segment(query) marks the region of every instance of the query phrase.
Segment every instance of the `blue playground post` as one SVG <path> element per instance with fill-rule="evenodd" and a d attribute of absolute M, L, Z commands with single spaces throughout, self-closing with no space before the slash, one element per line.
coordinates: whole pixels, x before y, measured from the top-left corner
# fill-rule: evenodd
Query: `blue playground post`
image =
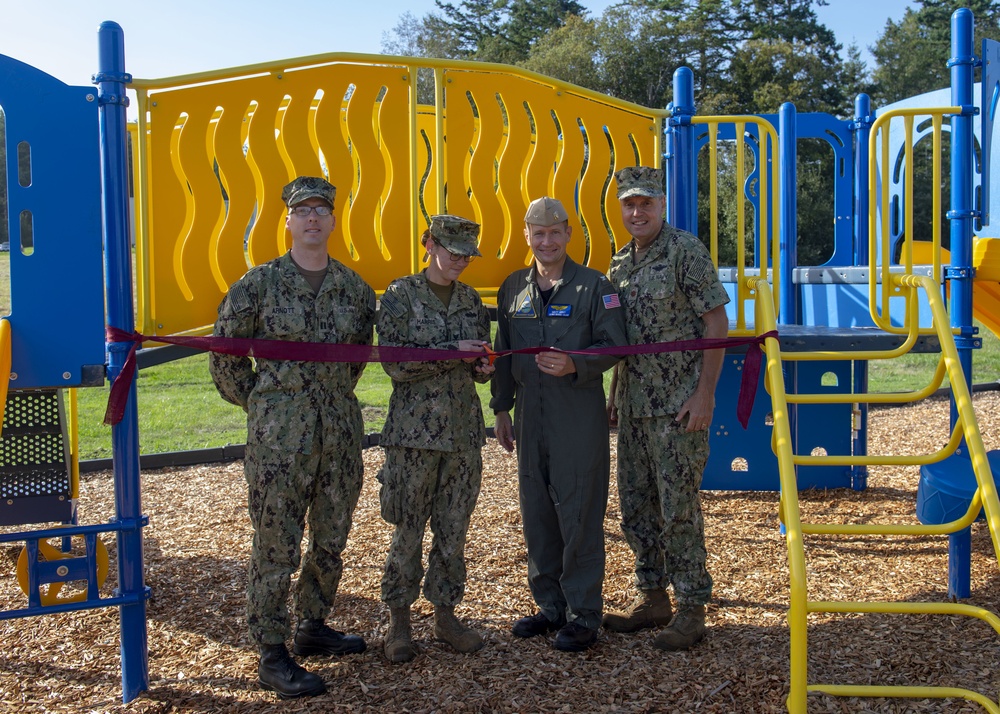
<path fill-rule="evenodd" d="M 781 286 L 778 325 L 800 324 L 800 314 L 797 293 L 793 280 L 793 272 L 797 265 L 797 137 L 797 116 L 794 104 L 786 102 L 779 107 L 779 126 L 778 130 L 780 149 L 779 169 L 781 177 L 782 195 L 780 212 L 779 243 L 780 249 L 779 265 Z M 767 266 L 760 265 L 762 270 Z"/>
<path fill-rule="evenodd" d="M 869 140 L 874 119 L 869 95 L 862 93 L 855 98 L 855 115 L 853 124 L 855 161 L 854 168 L 854 205 L 852 215 L 853 222 L 854 254 L 853 265 L 858 266 L 869 264 L 868 250 L 870 197 L 868 187 L 868 173 L 870 158 Z M 869 403 L 860 401 L 855 415 L 853 453 L 858 456 L 868 456 L 868 425 Z M 853 390 L 855 394 L 866 394 L 868 390 L 868 361 L 859 361 L 854 364 L 853 377 Z M 864 464 L 852 467 L 852 489 L 863 490 L 867 487 L 868 469 Z"/>
<path fill-rule="evenodd" d="M 106 296 L 108 325 L 130 333 L 134 331 L 130 240 L 129 236 L 126 125 L 126 83 L 132 79 L 125 72 L 123 30 L 116 22 L 105 21 L 99 28 L 99 73 L 93 78 L 99 89 L 99 121 L 101 142 Z M 122 422 L 112 427 L 112 441 L 116 510 L 121 529 L 118 534 L 118 570 L 120 595 L 131 599 L 120 607 L 122 682 L 124 703 L 132 700 L 149 686 L 146 617 L 147 589 L 144 585 L 139 455 L 136 380 L 133 375 Z M 123 369 L 131 343 L 108 342 L 108 378 L 112 383 Z"/>
<path fill-rule="evenodd" d="M 868 190 L 868 175 L 870 156 L 869 143 L 872 125 L 875 118 L 872 112 L 870 96 L 863 93 L 855 98 L 855 115 L 853 124 L 855 161 L 854 170 L 855 201 L 853 214 L 854 230 L 854 266 L 867 265 L 869 261 L 868 253 L 870 196 Z"/>
<path fill-rule="evenodd" d="M 794 104 L 785 101 L 779 108 L 779 168 L 782 191 L 779 221 L 779 255 L 771 258 L 777 258 L 780 276 L 774 276 L 781 286 L 779 301 L 778 325 L 800 324 L 800 313 L 798 307 L 797 288 L 793 280 L 794 269 L 797 265 L 797 135 L 796 126 L 797 116 Z M 789 404 L 788 416 L 793 448 L 797 453 L 799 446 L 798 419 L 798 404 Z M 786 390 L 790 392 L 798 391 L 797 386 L 800 366 L 800 362 L 790 362 L 785 365 Z M 761 265 L 762 270 L 767 266 Z"/>
<path fill-rule="evenodd" d="M 973 275 L 972 260 L 973 212 L 973 125 L 974 109 L 973 88 L 976 59 L 973 46 L 973 15 L 969 9 L 959 9 L 952 14 L 952 56 L 950 60 L 952 104 L 964 108 L 960 115 L 952 117 L 951 158 L 951 209 L 947 215 L 950 221 L 950 315 L 952 327 L 960 328 L 960 333 L 955 339 L 960 362 L 968 385 L 972 386 L 972 353 L 975 330 L 972 319 Z M 971 591 L 971 528 L 966 528 L 949 536 L 949 597 L 968 598 Z M 950 422 L 953 429 L 957 420 L 957 408 L 952 397 Z M 962 440 L 961 450 L 967 454 L 967 447 Z"/>
<path fill-rule="evenodd" d="M 697 233 L 697 160 L 693 128 L 690 121 L 695 112 L 693 81 L 693 74 L 690 68 L 680 67 L 673 74 L 673 100 L 669 108 L 672 112 L 667 133 L 668 149 L 666 168 L 667 197 L 666 220 L 670 225 L 693 233 Z"/>

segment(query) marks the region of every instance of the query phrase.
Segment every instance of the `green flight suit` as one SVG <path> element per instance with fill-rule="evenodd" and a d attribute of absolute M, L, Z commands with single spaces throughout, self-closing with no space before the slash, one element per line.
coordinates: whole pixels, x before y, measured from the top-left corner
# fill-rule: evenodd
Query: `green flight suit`
<path fill-rule="evenodd" d="M 602 376 L 620 358 L 606 355 L 572 356 L 577 373 L 559 377 L 540 373 L 533 355 L 514 355 L 497 359 L 490 406 L 495 412 L 515 410 L 513 422 L 518 461 L 520 502 L 528 560 L 529 587 L 538 606 L 551 622 L 574 621 L 592 630 L 600 626 L 603 608 L 602 591 L 605 561 L 603 522 L 607 506 L 610 471 L 609 435 Z M 498 294 L 496 351 L 546 345 L 568 351 L 627 344 L 624 316 L 613 287 L 603 274 L 567 259 L 562 274 L 545 306 L 538 289 L 534 267 L 518 271 L 506 278 Z"/>

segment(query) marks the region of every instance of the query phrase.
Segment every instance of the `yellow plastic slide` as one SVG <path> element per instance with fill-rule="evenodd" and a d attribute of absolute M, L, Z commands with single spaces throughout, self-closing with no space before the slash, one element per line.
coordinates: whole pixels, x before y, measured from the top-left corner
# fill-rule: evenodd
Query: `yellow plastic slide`
<path fill-rule="evenodd" d="M 976 269 L 973 296 L 974 315 L 978 319 L 996 335 L 1000 338 L 1000 238 L 980 238 L 975 241 L 974 246 L 973 263 Z"/>
<path fill-rule="evenodd" d="M 974 241 L 973 250 L 973 264 L 976 270 L 973 291 L 973 316 L 1000 338 L 1000 238 L 979 238 Z M 914 241 L 913 246 L 915 264 L 928 264 L 932 263 L 930 242 Z M 950 259 L 950 252 L 942 248 L 942 263 L 947 263 Z"/>

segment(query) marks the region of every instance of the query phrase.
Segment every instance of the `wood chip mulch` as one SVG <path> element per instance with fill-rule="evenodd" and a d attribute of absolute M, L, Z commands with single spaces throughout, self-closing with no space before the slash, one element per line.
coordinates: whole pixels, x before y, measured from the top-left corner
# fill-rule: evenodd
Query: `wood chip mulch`
<path fill-rule="evenodd" d="M 716 584 L 706 640 L 690 652 L 669 654 L 651 648 L 652 631 L 629 635 L 602 632 L 598 646 L 582 655 L 557 652 L 544 637 L 521 641 L 509 634 L 512 621 L 535 610 L 526 583 L 514 460 L 491 442 L 484 451 L 485 475 L 468 542 L 468 589 L 458 614 L 483 633 L 487 644 L 479 653 L 464 656 L 433 640 L 431 606 L 421 598 L 415 606 L 415 634 L 421 654 L 411 663 L 391 666 L 380 653 L 388 615 L 379 598 L 379 582 L 391 531 L 379 516 L 376 473 L 383 456 L 378 448 L 366 450 L 366 481 L 345 555 L 345 571 L 330 625 L 367 638 L 369 651 L 341 658 L 310 658 L 305 664 L 328 680 L 327 695 L 285 703 L 256 686 L 256 653 L 245 631 L 244 592 L 250 537 L 241 462 L 143 473 L 143 504 L 151 525 L 144 530 L 147 582 L 154 594 L 148 605 L 150 690 L 128 705 L 121 704 L 118 610 L 111 609 L 0 621 L 0 712 L 357 712 L 784 712 L 788 689 L 787 556 L 779 526 L 776 493 L 703 492 L 710 566 Z M 980 620 L 942 616 L 810 615 L 810 683 L 931 685 L 964 687 L 995 699 L 1000 688 L 1000 636 Z M 805 539 L 811 599 L 942 601 L 947 599 L 947 538 L 810 536 Z M 831 490 L 801 492 L 804 521 L 914 522 L 917 467 L 873 467 L 867 491 Z M 948 401 L 937 397 L 914 407 L 872 409 L 871 453 L 920 453 L 938 449 L 947 441 Z M 844 699 L 815 694 L 809 697 L 809 712 L 979 712 L 980 706 L 960 699 Z M 605 605 L 619 608 L 631 601 L 631 555 L 619 531 L 617 498 L 613 482 L 606 527 L 608 556 Z M 975 524 L 972 543 L 972 603 L 1000 613 L 1000 574 L 986 524 Z M 80 522 L 98 524 L 114 516 L 111 475 L 105 472 L 84 477 Z M 14 577 L 20 545 L 0 544 L 0 609 L 27 606 Z M 1000 392 L 977 393 L 976 408 L 988 449 L 1000 449 Z M 111 540 L 111 575 L 102 590 L 110 594 L 115 584 L 115 551 Z"/>

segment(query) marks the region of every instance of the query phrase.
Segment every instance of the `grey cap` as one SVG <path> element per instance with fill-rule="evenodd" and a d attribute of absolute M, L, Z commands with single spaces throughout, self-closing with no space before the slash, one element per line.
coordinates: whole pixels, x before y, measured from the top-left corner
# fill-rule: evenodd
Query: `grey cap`
<path fill-rule="evenodd" d="M 282 189 L 282 199 L 288 207 L 292 207 L 310 198 L 316 197 L 323 200 L 333 207 L 337 188 L 321 177 L 299 176 Z"/>
<path fill-rule="evenodd" d="M 457 255 L 472 256 L 480 256 L 481 254 L 477 247 L 480 225 L 470 220 L 458 216 L 447 214 L 432 215 L 429 230 L 434 240 L 450 252 Z"/>
<path fill-rule="evenodd" d="M 563 222 L 568 220 L 568 214 L 559 200 L 549 197 L 543 197 L 533 200 L 529 205 L 523 221 L 527 224 L 539 226 L 548 226 Z"/>
<path fill-rule="evenodd" d="M 665 195 L 664 186 L 664 173 L 662 169 L 640 166 L 623 168 L 615 174 L 617 185 L 617 196 L 619 200 L 634 196 L 660 197 Z"/>

